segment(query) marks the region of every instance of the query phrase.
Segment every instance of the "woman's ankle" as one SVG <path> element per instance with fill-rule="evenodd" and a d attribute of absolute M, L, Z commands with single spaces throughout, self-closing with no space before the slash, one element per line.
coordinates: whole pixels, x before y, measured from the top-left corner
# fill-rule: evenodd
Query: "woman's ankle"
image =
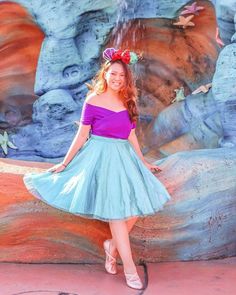
<path fill-rule="evenodd" d="M 135 263 L 134 265 L 130 265 L 124 266 L 124 272 L 127 274 L 133 274 L 137 272 L 137 267 L 136 269 Z"/>
<path fill-rule="evenodd" d="M 118 253 L 116 246 L 112 238 L 110 241 L 110 250 L 113 257 L 116 257 Z"/>

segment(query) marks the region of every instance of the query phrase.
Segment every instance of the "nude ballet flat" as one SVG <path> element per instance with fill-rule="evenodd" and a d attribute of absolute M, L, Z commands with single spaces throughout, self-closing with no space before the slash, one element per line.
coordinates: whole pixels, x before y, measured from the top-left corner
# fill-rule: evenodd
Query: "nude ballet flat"
<path fill-rule="evenodd" d="M 110 240 L 105 240 L 103 244 L 103 245 L 105 252 L 106 256 L 105 267 L 106 271 L 110 274 L 117 274 L 116 260 L 110 253 Z"/>
<path fill-rule="evenodd" d="M 126 280 L 127 285 L 132 288 L 135 289 L 143 289 L 143 285 L 137 272 L 136 272 L 133 274 L 128 274 L 124 272 Z"/>

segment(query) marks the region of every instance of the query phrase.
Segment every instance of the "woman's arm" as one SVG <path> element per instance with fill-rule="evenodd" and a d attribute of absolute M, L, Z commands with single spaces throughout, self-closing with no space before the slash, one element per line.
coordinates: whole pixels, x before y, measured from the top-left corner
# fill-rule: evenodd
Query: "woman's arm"
<path fill-rule="evenodd" d="M 132 128 L 129 136 L 128 139 L 130 143 L 131 143 L 135 150 L 137 154 L 144 163 L 146 162 L 146 161 L 141 151 L 138 141 L 135 131 L 135 127 L 133 130 Z"/>
<path fill-rule="evenodd" d="M 80 123 L 78 132 L 77 133 L 73 140 L 71 145 L 67 153 L 64 158 L 63 162 L 61 163 L 64 164 L 66 167 L 69 163 L 74 157 L 82 146 L 83 146 L 87 139 L 89 135 L 89 132 L 91 128 L 91 125 L 84 125 L 81 123 Z"/>
<path fill-rule="evenodd" d="M 128 139 L 130 143 L 131 143 L 135 150 L 137 154 L 140 158 L 144 164 L 150 171 L 154 170 L 155 171 L 162 171 L 159 167 L 159 166 L 151 164 L 147 161 L 146 160 L 143 155 L 140 148 L 137 137 L 135 131 L 135 127 L 133 130 L 132 128 L 129 136 Z"/>

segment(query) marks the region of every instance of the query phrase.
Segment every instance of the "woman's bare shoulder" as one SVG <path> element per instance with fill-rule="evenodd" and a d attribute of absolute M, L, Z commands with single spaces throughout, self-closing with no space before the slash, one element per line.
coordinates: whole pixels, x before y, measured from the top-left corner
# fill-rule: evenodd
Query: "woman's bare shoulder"
<path fill-rule="evenodd" d="M 99 102 L 99 97 L 96 93 L 92 93 L 90 94 L 86 97 L 85 102 L 88 102 L 86 103 L 97 105 Z"/>

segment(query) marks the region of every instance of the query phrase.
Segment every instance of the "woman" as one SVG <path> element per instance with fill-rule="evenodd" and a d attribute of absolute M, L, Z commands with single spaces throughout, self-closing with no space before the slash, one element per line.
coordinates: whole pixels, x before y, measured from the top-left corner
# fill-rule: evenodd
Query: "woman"
<path fill-rule="evenodd" d="M 104 51 L 103 56 L 106 60 L 94 79 L 89 92 L 83 105 L 79 129 L 63 161 L 40 174 L 31 173 L 24 176 L 25 185 L 34 195 L 52 206 L 83 217 L 99 219 L 109 223 L 112 239 L 104 241 L 104 248 L 106 256 L 105 267 L 106 271 L 111 274 L 117 274 L 116 257 L 119 254 L 123 263 L 125 278 L 128 286 L 135 289 L 142 289 L 143 285 L 137 273 L 130 246 L 129 234 L 138 217 L 150 215 L 162 209 L 164 204 L 171 198 L 167 190 L 152 173 L 161 169 L 158 166 L 148 163 L 142 155 L 135 132 L 136 120 L 138 116 L 136 102 L 136 90 L 129 65 L 136 62 L 138 58 L 136 53 L 109 48 Z"/>

